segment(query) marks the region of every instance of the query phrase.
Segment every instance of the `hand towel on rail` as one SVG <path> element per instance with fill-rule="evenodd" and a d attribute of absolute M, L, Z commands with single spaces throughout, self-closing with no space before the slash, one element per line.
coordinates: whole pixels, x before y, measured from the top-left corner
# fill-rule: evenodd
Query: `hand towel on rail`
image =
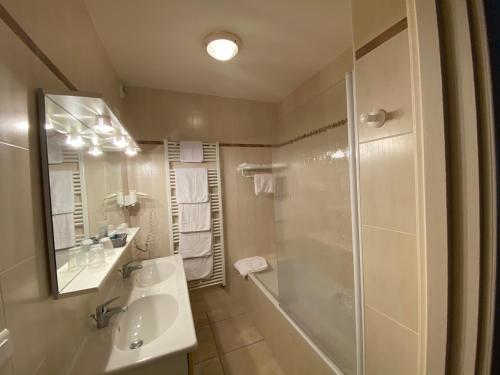
<path fill-rule="evenodd" d="M 250 273 L 258 272 L 263 271 L 268 269 L 268 265 L 266 259 L 260 256 L 253 256 L 255 257 L 244 258 L 239 260 L 234 263 L 234 266 L 243 277 L 247 276 Z"/>
<path fill-rule="evenodd" d="M 213 270 L 213 256 L 206 257 L 202 257 L 186 259 L 183 259 L 183 263 L 187 281 L 209 278 L 212 274 Z"/>
<path fill-rule="evenodd" d="M 204 231 L 202 232 L 180 233 L 179 246 L 179 254 L 184 258 L 205 257 L 212 254 L 212 231 Z"/>
<path fill-rule="evenodd" d="M 63 214 L 52 215 L 52 219 L 54 238 L 54 246 L 56 250 L 64 249 L 69 248 L 75 246 L 75 237 L 74 214 L 72 213 L 67 213 Z"/>
<path fill-rule="evenodd" d="M 74 202 L 73 179 L 73 172 L 70 170 L 54 170 L 49 172 L 50 188 L 52 215 L 74 212 Z"/>
<path fill-rule="evenodd" d="M 274 192 L 274 188 L 273 175 L 270 173 L 263 173 L 261 174 L 255 174 L 254 177 L 254 185 L 255 193 L 256 195 L 265 194 L 263 193 L 269 194 Z"/>
<path fill-rule="evenodd" d="M 199 203 L 208 202 L 209 198 L 208 191 L 208 172 L 207 168 L 175 168 L 176 188 L 176 199 L 178 204 L 185 203 Z"/>
<path fill-rule="evenodd" d="M 182 141 L 180 143 L 180 161 L 188 163 L 199 162 L 203 162 L 203 149 L 202 142 Z"/>
<path fill-rule="evenodd" d="M 189 204 L 178 204 L 178 209 L 179 217 L 178 215 L 179 232 L 192 232 L 207 231 L 211 229 L 211 218 L 210 201 L 205 203 Z"/>

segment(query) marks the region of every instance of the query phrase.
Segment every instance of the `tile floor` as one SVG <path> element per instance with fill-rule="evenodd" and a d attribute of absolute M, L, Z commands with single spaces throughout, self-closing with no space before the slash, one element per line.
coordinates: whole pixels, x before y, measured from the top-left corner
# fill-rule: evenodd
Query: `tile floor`
<path fill-rule="evenodd" d="M 212 287 L 192 292 L 190 296 L 198 340 L 198 349 L 193 353 L 194 375 L 285 375 L 275 359 L 270 349 L 244 309 L 237 303 L 220 287 Z"/>

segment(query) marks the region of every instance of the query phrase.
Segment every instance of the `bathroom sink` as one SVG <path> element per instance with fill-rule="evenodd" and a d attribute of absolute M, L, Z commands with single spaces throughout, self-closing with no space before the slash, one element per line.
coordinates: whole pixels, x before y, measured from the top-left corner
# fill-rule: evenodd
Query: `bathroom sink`
<path fill-rule="evenodd" d="M 163 334 L 175 321 L 179 312 L 179 308 L 177 300 L 169 294 L 160 294 L 158 295 L 148 296 L 137 299 L 128 306 L 128 311 L 122 314 L 116 326 L 114 327 L 113 338 L 114 345 L 121 350 L 135 350 L 142 346 L 150 343 Z"/>
<path fill-rule="evenodd" d="M 186 366 L 186 354 L 196 349 L 197 343 L 182 256 L 178 255 L 142 261 L 143 268 L 132 272 L 131 276 L 122 284 L 118 285 L 116 293 L 121 295 L 120 306 L 124 305 L 128 307 L 127 311 L 119 313 L 111 319 L 109 326 L 102 329 L 92 329 L 72 362 L 69 373 L 73 375 L 99 375 L 123 372 L 136 374 L 135 369 L 140 372 L 150 373 L 150 366 L 158 366 L 168 369 L 174 363 Z M 175 374 L 182 372 L 171 370 Z M 114 303 L 109 307 L 117 307 Z"/>
<path fill-rule="evenodd" d="M 175 264 L 169 262 L 153 261 L 143 261 L 142 264 L 143 268 L 133 273 L 132 281 L 135 286 L 142 288 L 148 287 L 153 285 L 161 283 L 169 279 L 175 274 L 176 268 Z"/>

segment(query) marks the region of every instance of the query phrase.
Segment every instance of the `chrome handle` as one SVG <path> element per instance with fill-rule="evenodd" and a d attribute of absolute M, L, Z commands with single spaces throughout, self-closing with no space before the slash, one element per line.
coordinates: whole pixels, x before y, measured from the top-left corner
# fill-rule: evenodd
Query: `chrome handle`
<path fill-rule="evenodd" d="M 386 120 L 387 113 L 383 109 L 379 109 L 379 110 L 373 112 L 361 114 L 360 118 L 360 122 L 370 127 L 377 128 L 381 127 L 385 124 Z"/>

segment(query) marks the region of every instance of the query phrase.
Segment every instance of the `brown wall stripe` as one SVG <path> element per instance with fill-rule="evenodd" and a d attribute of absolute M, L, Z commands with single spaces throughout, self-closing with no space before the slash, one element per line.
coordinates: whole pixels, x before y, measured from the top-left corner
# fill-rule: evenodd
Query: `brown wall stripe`
<path fill-rule="evenodd" d="M 285 146 L 316 135 L 323 133 L 327 131 L 343 125 L 347 124 L 347 119 L 341 120 L 320 128 L 314 130 L 299 136 L 292 139 L 275 145 L 271 144 L 263 144 L 241 143 L 219 143 L 219 146 L 224 147 L 254 147 L 271 148 L 275 147 L 277 148 Z M 163 141 L 149 140 L 140 140 L 136 143 L 139 144 L 146 145 L 150 144 L 159 145 L 163 144 Z"/>
<path fill-rule="evenodd" d="M 21 40 L 47 67 L 69 90 L 73 91 L 77 91 L 76 86 L 71 83 L 69 79 L 65 76 L 49 58 L 36 44 L 1 4 L 0 7 L 0 17 L 4 22 Z"/>
<path fill-rule="evenodd" d="M 377 47 L 406 29 L 408 26 L 407 19 L 406 17 L 380 34 L 360 48 L 356 50 L 355 55 L 357 61 L 359 59 Z"/>

